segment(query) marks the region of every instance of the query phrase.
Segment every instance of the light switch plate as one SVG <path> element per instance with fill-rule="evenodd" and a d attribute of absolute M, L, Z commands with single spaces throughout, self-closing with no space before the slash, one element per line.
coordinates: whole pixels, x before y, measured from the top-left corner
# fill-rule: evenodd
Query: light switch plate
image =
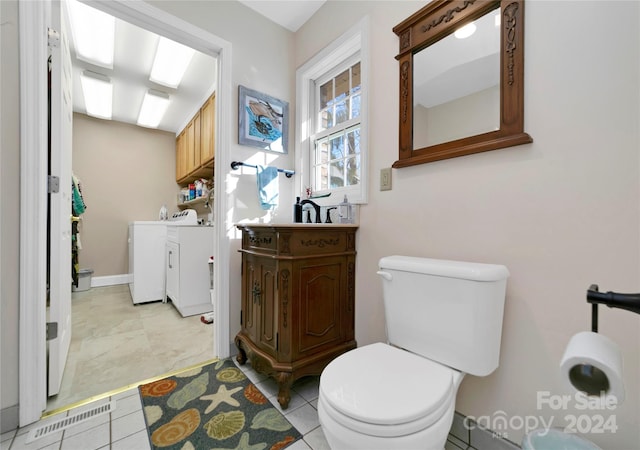
<path fill-rule="evenodd" d="M 389 168 L 384 168 L 380 170 L 380 191 L 392 190 L 392 170 L 389 166 Z"/>

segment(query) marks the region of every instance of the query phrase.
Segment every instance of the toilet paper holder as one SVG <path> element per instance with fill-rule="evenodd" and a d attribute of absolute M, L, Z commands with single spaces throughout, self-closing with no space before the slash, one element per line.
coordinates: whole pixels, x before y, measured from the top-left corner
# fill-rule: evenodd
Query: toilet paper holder
<path fill-rule="evenodd" d="M 592 332 L 598 332 L 598 304 L 603 304 L 611 308 L 618 308 L 627 310 L 640 315 L 640 293 L 631 294 L 617 293 L 609 291 L 605 293 L 600 291 L 598 285 L 592 283 L 587 292 L 587 302 L 592 304 Z"/>

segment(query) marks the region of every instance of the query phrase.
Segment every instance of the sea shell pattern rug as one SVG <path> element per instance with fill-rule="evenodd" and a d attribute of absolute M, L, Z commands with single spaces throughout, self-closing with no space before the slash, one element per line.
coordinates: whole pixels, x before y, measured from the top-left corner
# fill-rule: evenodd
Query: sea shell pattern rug
<path fill-rule="evenodd" d="M 281 413 L 269 401 L 264 395 L 229 358 L 151 383 L 139 386 L 151 445 L 155 449 L 198 450 L 203 449 L 228 449 L 275 450 L 285 448 L 302 436 Z"/>

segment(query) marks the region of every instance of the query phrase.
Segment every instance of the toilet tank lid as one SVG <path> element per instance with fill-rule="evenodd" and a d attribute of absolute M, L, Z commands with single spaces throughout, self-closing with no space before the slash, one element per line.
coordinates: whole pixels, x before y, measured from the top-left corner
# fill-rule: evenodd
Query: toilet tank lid
<path fill-rule="evenodd" d="M 433 259 L 427 258 L 395 255 L 381 258 L 379 262 L 380 269 L 385 269 L 425 274 L 476 281 L 496 281 L 503 280 L 509 277 L 510 273 L 504 265 L 468 262 Z"/>

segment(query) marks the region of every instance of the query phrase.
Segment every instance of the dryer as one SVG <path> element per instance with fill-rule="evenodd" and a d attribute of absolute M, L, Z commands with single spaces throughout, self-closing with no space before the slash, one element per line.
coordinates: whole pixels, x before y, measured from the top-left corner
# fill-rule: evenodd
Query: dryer
<path fill-rule="evenodd" d="M 165 300 L 165 249 L 167 241 L 167 225 L 180 226 L 197 225 L 197 212 L 191 208 L 174 214 L 168 220 L 158 221 L 134 221 L 129 223 L 129 236 L 128 240 L 129 250 L 129 287 L 133 304 L 137 304 L 161 300 Z"/>

